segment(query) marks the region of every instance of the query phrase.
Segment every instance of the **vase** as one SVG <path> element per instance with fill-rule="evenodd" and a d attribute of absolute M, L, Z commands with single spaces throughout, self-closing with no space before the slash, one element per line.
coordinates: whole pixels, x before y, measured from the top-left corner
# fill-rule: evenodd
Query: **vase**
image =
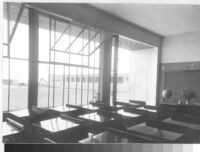
<path fill-rule="evenodd" d="M 189 100 L 187 99 L 180 99 L 178 102 L 179 105 L 188 105 L 189 104 Z"/>

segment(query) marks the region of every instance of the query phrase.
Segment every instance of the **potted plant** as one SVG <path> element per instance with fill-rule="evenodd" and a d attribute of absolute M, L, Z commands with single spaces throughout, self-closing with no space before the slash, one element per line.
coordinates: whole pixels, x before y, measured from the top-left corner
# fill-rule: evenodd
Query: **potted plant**
<path fill-rule="evenodd" d="M 196 97 L 196 95 L 194 91 L 190 88 L 188 88 L 184 87 L 184 88 L 180 90 L 179 97 L 179 99 L 178 104 L 187 105 L 188 105 L 191 99 Z"/>

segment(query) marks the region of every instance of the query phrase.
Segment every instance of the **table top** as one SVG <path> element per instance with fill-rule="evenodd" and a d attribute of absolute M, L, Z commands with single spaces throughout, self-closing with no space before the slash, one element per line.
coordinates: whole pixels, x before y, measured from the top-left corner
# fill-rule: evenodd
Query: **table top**
<path fill-rule="evenodd" d="M 26 117 L 31 115 L 30 111 L 28 109 L 24 109 L 22 110 L 15 111 L 9 112 L 12 114 L 18 117 Z"/>
<path fill-rule="evenodd" d="M 168 118 L 162 121 L 168 123 L 169 123 L 177 125 L 179 125 L 190 128 L 190 129 L 199 130 L 200 130 L 200 125 L 191 123 L 185 122 L 174 120 L 170 119 L 172 118 Z"/>
<path fill-rule="evenodd" d="M 22 110 L 13 111 L 9 112 L 9 113 L 14 115 L 18 117 L 26 117 L 33 116 L 33 115 L 45 113 L 43 110 L 36 109 L 32 111 L 32 112 L 27 109 L 24 109 Z"/>
<path fill-rule="evenodd" d="M 34 123 L 34 125 L 35 125 L 41 128 L 51 132 L 56 132 L 68 129 L 79 126 L 79 124 L 65 119 L 60 118 L 62 117 L 58 117 L 56 118 L 50 119 Z"/>
<path fill-rule="evenodd" d="M 3 122 L 3 136 L 11 135 L 16 134 L 21 132 L 21 130 L 13 126 L 7 122 Z"/>
<path fill-rule="evenodd" d="M 154 109 L 149 109 L 144 107 L 140 107 L 136 109 L 145 110 L 149 112 L 153 112 L 156 113 L 158 111 Z"/>
<path fill-rule="evenodd" d="M 116 135 L 113 133 L 109 131 L 108 131 L 95 135 L 90 136 L 90 137 L 79 141 L 79 143 L 132 143 L 135 142 L 130 140 L 130 139 L 122 137 L 118 135 Z"/>
<path fill-rule="evenodd" d="M 154 137 L 158 137 L 156 138 L 172 141 L 177 140 L 179 138 L 183 136 L 183 134 L 178 133 L 170 131 L 158 129 L 159 128 L 155 128 L 148 126 L 146 126 L 145 123 L 144 123 L 128 128 L 128 130 L 132 130 L 140 133 Z"/>
<path fill-rule="evenodd" d="M 93 106 L 89 104 L 90 105 L 84 105 L 80 107 L 91 110 L 98 110 L 99 108 L 100 107 Z"/>
<path fill-rule="evenodd" d="M 92 112 L 92 113 L 81 115 L 77 116 L 80 118 L 82 118 L 94 121 L 99 122 L 106 122 L 104 121 L 114 120 L 114 118 L 112 117 L 103 115 L 96 112 Z"/>
<path fill-rule="evenodd" d="M 49 109 L 54 110 L 60 112 L 65 112 L 77 110 L 77 109 L 69 107 L 61 106 L 57 106 L 59 107 L 53 107 Z"/>
<path fill-rule="evenodd" d="M 131 117 L 135 117 L 133 118 L 138 117 L 142 115 L 131 113 L 132 112 L 127 112 L 122 109 L 120 110 L 119 111 L 118 109 L 117 114 L 121 114 L 122 116 Z"/>

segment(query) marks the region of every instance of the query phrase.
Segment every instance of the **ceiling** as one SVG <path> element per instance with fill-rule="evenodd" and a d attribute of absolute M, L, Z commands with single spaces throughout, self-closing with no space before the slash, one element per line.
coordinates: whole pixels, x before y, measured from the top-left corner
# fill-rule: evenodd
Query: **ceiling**
<path fill-rule="evenodd" d="M 92 6 L 103 11 L 122 19 L 142 27 L 158 34 L 162 36 L 169 36 L 183 33 L 190 32 L 200 31 L 200 5 L 187 5 L 153 4 L 137 4 L 117 3 L 113 4 L 93 3 Z"/>

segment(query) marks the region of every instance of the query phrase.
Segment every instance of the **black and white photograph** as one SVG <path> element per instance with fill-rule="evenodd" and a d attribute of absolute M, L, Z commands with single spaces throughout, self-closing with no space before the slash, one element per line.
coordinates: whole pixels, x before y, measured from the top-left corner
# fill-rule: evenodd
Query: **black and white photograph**
<path fill-rule="evenodd" d="M 1 68 L 2 116 L 2 144 L 76 144 L 80 145 L 93 144 L 145 144 L 200 144 L 200 4 L 192 3 L 181 4 L 177 3 L 135 3 L 119 1 L 103 2 L 98 2 L 38 1 L 34 2 L 4 1 L 2 5 L 2 16 L 1 20 L 2 26 Z"/>

